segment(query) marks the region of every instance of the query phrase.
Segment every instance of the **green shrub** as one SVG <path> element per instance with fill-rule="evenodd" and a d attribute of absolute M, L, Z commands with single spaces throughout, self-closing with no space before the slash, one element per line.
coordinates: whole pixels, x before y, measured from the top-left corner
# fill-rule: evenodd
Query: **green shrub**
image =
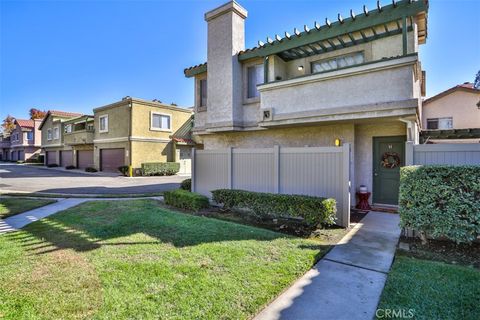
<path fill-rule="evenodd" d="M 209 202 L 208 198 L 202 195 L 179 189 L 176 190 L 168 191 L 164 192 L 164 200 L 166 204 L 179 208 L 187 210 L 198 211 L 203 208 L 209 208 Z"/>
<path fill-rule="evenodd" d="M 181 182 L 180 188 L 187 191 L 191 191 L 191 179 L 186 179 Z"/>
<path fill-rule="evenodd" d="M 324 198 L 301 195 L 295 195 L 277 194 L 253 192 L 241 190 L 220 189 L 212 191 L 213 200 L 223 205 L 225 209 L 231 209 L 235 207 L 249 209 L 259 218 L 282 218 L 286 217 L 301 218 L 308 224 L 312 226 L 325 225 L 334 225 L 336 217 L 336 200 L 329 198 Z"/>
<path fill-rule="evenodd" d="M 142 174 L 147 176 L 151 176 L 160 175 L 160 176 L 167 175 L 173 175 L 177 173 L 179 171 L 180 167 L 180 163 L 172 162 L 162 162 L 158 163 L 142 163 Z"/>
<path fill-rule="evenodd" d="M 444 166 L 413 166 L 401 168 L 399 210 L 402 226 L 419 231 L 425 242 L 427 237 L 445 237 L 458 243 L 471 242 L 480 236 L 480 166 Z"/>
<path fill-rule="evenodd" d="M 76 169 L 76 167 L 72 165 L 69 165 L 64 168 L 67 170 L 71 170 Z"/>
<path fill-rule="evenodd" d="M 16 163 L 19 164 L 23 164 L 26 162 L 22 160 L 17 160 Z"/>
<path fill-rule="evenodd" d="M 129 166 L 121 166 L 117 168 L 119 169 L 118 170 L 125 176 L 127 176 L 129 171 Z"/>
<path fill-rule="evenodd" d="M 58 167 L 59 165 L 54 163 L 53 164 L 49 164 L 46 166 L 50 168 L 54 167 Z"/>
<path fill-rule="evenodd" d="M 89 172 L 97 172 L 98 170 L 92 167 L 88 167 L 84 169 L 86 170 L 84 171 Z"/>

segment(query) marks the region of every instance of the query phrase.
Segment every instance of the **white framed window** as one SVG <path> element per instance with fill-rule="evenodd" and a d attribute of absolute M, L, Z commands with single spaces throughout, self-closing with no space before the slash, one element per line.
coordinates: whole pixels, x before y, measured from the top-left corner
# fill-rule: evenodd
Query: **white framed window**
<path fill-rule="evenodd" d="M 151 119 L 150 128 L 151 130 L 162 131 L 171 131 L 171 115 L 167 114 L 159 113 L 155 112 L 151 112 Z"/>
<path fill-rule="evenodd" d="M 265 83 L 264 82 L 264 68 L 263 64 L 256 64 L 258 65 L 254 65 L 247 67 L 247 94 L 246 98 L 249 99 L 254 99 L 259 97 L 259 92 L 257 89 L 257 85 Z"/>
<path fill-rule="evenodd" d="M 200 80 L 199 81 L 199 102 L 200 102 L 199 106 L 202 107 L 206 107 L 207 105 L 207 79 L 202 79 Z"/>
<path fill-rule="evenodd" d="M 312 73 L 316 73 L 329 71 L 356 65 L 360 64 L 364 62 L 364 52 L 356 52 L 350 54 L 332 58 L 323 60 L 315 61 L 311 63 L 311 67 Z"/>
<path fill-rule="evenodd" d="M 27 132 L 27 140 L 31 140 L 29 141 L 33 140 L 33 133 L 34 132 L 31 131 Z"/>
<path fill-rule="evenodd" d="M 53 130 L 49 129 L 47 131 L 47 140 L 50 140 L 48 141 L 52 140 L 52 131 Z"/>
<path fill-rule="evenodd" d="M 53 133 L 54 140 L 55 139 L 59 139 L 59 128 L 57 127 L 55 127 Z"/>
<path fill-rule="evenodd" d="M 442 130 L 453 129 L 453 118 L 451 117 L 445 117 L 443 118 L 435 118 L 427 119 L 427 129 L 430 130 Z"/>
<path fill-rule="evenodd" d="M 99 117 L 99 132 L 101 133 L 108 132 L 108 115 L 103 115 Z"/>
<path fill-rule="evenodd" d="M 72 131 L 72 124 L 67 124 L 66 126 L 65 124 L 64 131 L 66 133 L 71 133 Z"/>

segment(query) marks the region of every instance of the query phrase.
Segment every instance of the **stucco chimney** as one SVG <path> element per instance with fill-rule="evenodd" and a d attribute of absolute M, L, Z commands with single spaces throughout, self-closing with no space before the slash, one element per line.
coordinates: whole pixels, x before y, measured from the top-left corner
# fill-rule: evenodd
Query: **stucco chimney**
<path fill-rule="evenodd" d="M 207 123 L 216 127 L 227 127 L 238 126 L 242 119 L 242 69 L 237 57 L 238 52 L 245 49 L 245 33 L 244 28 L 247 11 L 233 0 L 223 5 L 206 13 L 205 18 L 208 25 L 207 72 L 207 100 L 208 116 Z"/>

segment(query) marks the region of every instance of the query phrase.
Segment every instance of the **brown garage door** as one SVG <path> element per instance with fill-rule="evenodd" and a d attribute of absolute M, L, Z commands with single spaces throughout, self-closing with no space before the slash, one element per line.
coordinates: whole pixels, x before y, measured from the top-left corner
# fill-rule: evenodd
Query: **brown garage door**
<path fill-rule="evenodd" d="M 125 148 L 119 148 L 117 149 L 100 149 L 100 155 L 101 171 L 118 172 L 118 167 L 125 165 Z"/>
<path fill-rule="evenodd" d="M 82 151 L 77 151 L 77 167 L 80 169 L 84 169 L 88 167 L 92 167 L 94 166 L 93 162 L 93 150 L 80 150 Z"/>
<path fill-rule="evenodd" d="M 60 165 L 61 167 L 65 167 L 73 165 L 73 155 L 72 151 L 61 151 L 60 156 L 60 160 L 61 164 Z"/>
<path fill-rule="evenodd" d="M 57 164 L 56 161 L 56 151 L 50 151 L 46 152 L 46 163 L 47 165 L 52 164 Z"/>

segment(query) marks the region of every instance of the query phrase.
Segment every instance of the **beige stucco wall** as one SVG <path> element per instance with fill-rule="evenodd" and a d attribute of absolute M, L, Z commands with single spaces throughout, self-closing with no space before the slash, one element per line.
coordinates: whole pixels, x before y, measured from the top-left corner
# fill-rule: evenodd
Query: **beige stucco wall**
<path fill-rule="evenodd" d="M 94 141 L 98 141 L 101 142 L 101 140 L 112 139 L 125 138 L 129 136 L 130 120 L 130 101 L 125 101 L 124 103 L 120 103 L 110 108 L 103 109 L 99 110 L 94 110 L 94 122 L 95 130 Z M 108 115 L 108 132 L 100 132 L 100 123 L 99 118 L 104 115 Z"/>
<path fill-rule="evenodd" d="M 427 119 L 432 118 L 436 118 L 453 117 L 453 129 L 480 128 L 480 110 L 476 104 L 480 101 L 480 91 L 477 93 L 462 91 L 459 90 L 452 93 L 432 101 L 423 105 L 423 110 L 422 125 L 423 129 L 427 129 Z"/>
<path fill-rule="evenodd" d="M 41 134 L 41 142 L 42 148 L 58 146 L 63 145 L 64 131 L 64 126 L 61 119 L 65 120 L 67 118 L 63 118 L 55 117 L 50 115 L 45 121 L 42 127 Z M 58 140 L 54 138 L 54 128 L 58 128 L 59 132 Z M 52 132 L 52 139 L 50 140 L 47 139 L 49 128 Z"/>
<path fill-rule="evenodd" d="M 131 141 L 132 159 L 132 167 L 136 168 L 140 168 L 142 163 L 153 162 L 164 162 L 173 161 L 173 151 L 172 142 L 167 143 L 155 142 Z"/>
<path fill-rule="evenodd" d="M 355 127 L 355 151 L 354 155 L 355 169 L 355 183 L 352 183 L 356 192 L 360 185 L 366 185 L 369 191 L 373 191 L 373 137 L 397 136 L 406 135 L 406 124 L 399 121 L 395 122 L 375 124 L 357 124 Z M 355 198 L 352 197 L 352 203 L 355 203 Z M 368 200 L 371 201 L 372 197 Z"/>

